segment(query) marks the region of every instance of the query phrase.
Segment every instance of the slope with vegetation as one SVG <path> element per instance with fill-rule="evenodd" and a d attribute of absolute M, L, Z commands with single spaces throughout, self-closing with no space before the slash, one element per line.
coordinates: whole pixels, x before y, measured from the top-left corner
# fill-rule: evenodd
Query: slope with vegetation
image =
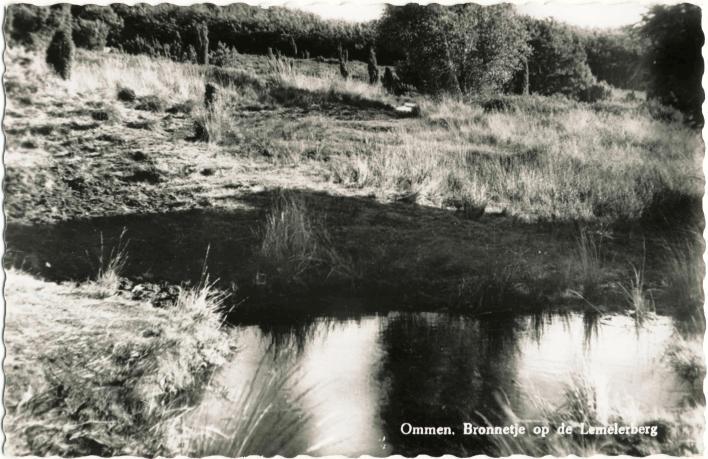
<path fill-rule="evenodd" d="M 222 320 L 218 311 L 219 299 L 208 285 L 181 291 L 175 303 L 162 310 L 128 299 L 114 291 L 108 296 L 94 282 L 74 285 L 45 282 L 10 268 L 7 273 L 4 293 L 7 303 L 4 337 L 6 345 L 5 372 L 6 377 L 4 430 L 7 436 L 6 451 L 14 455 L 151 455 L 170 452 L 168 430 L 174 418 L 198 399 L 203 385 L 213 368 L 222 364 L 230 351 L 227 331 L 221 328 Z"/>

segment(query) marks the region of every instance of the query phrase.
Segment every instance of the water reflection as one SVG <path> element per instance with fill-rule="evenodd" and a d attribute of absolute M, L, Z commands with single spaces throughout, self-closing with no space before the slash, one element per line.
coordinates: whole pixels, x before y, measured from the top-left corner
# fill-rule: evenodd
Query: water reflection
<path fill-rule="evenodd" d="M 237 328 L 241 350 L 217 377 L 221 383 L 235 392 L 242 391 L 259 371 L 271 374 L 285 368 L 295 368 L 281 389 L 269 394 L 280 413 L 292 413 L 299 422 L 294 440 L 278 454 L 345 455 L 369 454 L 376 456 L 456 453 L 460 454 L 493 453 L 489 445 L 475 437 L 461 437 L 462 422 L 502 423 L 507 420 L 497 401 L 501 393 L 515 413 L 525 420 L 539 417 L 537 399 L 554 406 L 563 402 L 564 387 L 579 375 L 592 382 L 599 395 L 599 412 L 607 414 L 620 407 L 623 415 L 645 420 L 659 412 L 677 409 L 682 398 L 681 385 L 661 357 L 676 330 L 670 317 L 658 317 L 636 332 L 634 322 L 629 317 L 570 314 L 549 314 L 532 316 L 471 318 L 431 313 L 414 314 L 392 313 L 382 316 L 368 316 L 357 319 L 320 320 L 292 329 L 266 329 L 255 326 Z M 205 398 L 200 422 L 216 425 L 226 436 L 226 420 L 240 416 L 240 408 L 212 394 Z M 408 436 L 401 434 L 401 424 L 405 422 L 420 426 L 451 426 L 458 434 L 454 436 Z M 211 449 L 209 453 L 231 455 L 235 452 Z M 272 432 L 278 432 L 278 425 L 268 425 Z M 271 454 L 255 450 L 247 453 Z"/>

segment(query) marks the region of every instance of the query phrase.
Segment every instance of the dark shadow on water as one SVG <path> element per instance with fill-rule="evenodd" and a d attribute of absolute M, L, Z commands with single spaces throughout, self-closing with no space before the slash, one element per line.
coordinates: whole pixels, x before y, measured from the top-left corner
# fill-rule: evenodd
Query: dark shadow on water
<path fill-rule="evenodd" d="M 500 394 L 514 405 L 519 405 L 522 391 L 516 385 L 516 361 L 520 352 L 519 339 L 522 334 L 529 333 L 541 339 L 545 324 L 550 324 L 553 318 L 496 316 L 482 319 L 436 315 L 401 315 L 389 321 L 383 329 L 380 338 L 384 356 L 378 376 L 381 384 L 387 391 L 380 408 L 385 434 L 394 451 L 405 456 L 455 454 L 461 456 L 476 454 L 495 454 L 491 445 L 484 436 L 463 436 L 463 423 L 467 422 L 482 426 L 490 425 L 503 425 L 508 422 L 498 404 Z M 407 422 L 414 426 L 451 426 L 455 432 L 455 436 L 415 436 L 402 434 L 401 425 Z"/>

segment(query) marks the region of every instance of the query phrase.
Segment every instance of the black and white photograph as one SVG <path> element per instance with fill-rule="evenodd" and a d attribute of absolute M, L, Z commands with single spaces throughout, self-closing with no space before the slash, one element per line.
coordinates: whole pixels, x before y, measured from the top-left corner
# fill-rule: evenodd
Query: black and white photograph
<path fill-rule="evenodd" d="M 398 3 L 322 0 L 253 0 L 248 3 L 10 3 L 3 6 L 3 156 L 4 270 L 3 453 L 8 456 L 263 457 L 557 456 L 703 456 L 705 432 L 704 191 L 702 4 L 661 1 Z"/>

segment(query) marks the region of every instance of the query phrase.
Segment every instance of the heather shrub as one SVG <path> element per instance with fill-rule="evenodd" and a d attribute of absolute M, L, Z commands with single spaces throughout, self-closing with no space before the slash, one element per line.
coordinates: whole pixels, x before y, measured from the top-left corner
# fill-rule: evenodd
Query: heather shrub
<path fill-rule="evenodd" d="M 165 103 L 160 97 L 153 95 L 141 97 L 138 101 L 138 103 L 135 108 L 139 110 L 149 111 L 154 112 L 159 112 L 164 111 L 165 107 Z"/>
<path fill-rule="evenodd" d="M 210 62 L 212 65 L 224 67 L 234 67 L 237 65 L 238 55 L 238 51 L 233 47 L 229 47 L 222 42 L 218 42 L 215 50 L 211 53 Z M 194 52 L 195 58 L 193 61 L 196 62 L 196 53 L 192 47 L 190 53 Z M 189 60 L 192 61 L 190 55 Z"/>
<path fill-rule="evenodd" d="M 132 102 L 136 100 L 136 95 L 135 91 L 129 88 L 122 87 L 120 88 L 119 88 L 117 92 L 117 96 L 118 100 L 126 102 Z"/>
<path fill-rule="evenodd" d="M 604 100 L 611 98 L 612 94 L 612 87 L 606 83 L 601 81 L 601 82 L 593 84 L 589 86 L 583 91 L 578 94 L 578 99 L 584 102 L 592 103 Z"/>

